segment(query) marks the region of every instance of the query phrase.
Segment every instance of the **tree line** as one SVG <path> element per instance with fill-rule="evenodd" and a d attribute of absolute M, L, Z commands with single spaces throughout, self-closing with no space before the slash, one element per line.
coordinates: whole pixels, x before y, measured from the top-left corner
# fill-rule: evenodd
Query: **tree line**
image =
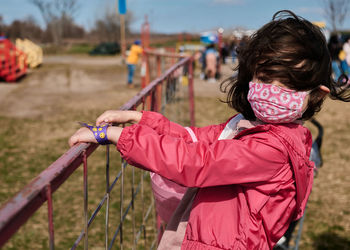
<path fill-rule="evenodd" d="M 88 30 L 82 26 L 77 24 L 74 20 L 79 8 L 78 0 L 27 0 L 39 9 L 46 26 L 43 28 L 39 25 L 36 18 L 32 16 L 29 16 L 20 20 L 14 20 L 11 24 L 6 24 L 4 18 L 0 15 L 0 35 L 8 38 L 11 40 L 18 38 L 24 39 L 25 38 L 32 40 L 38 43 L 51 43 L 58 46 L 63 45 L 66 40 L 71 39 L 75 39 L 86 40 L 92 42 L 116 42 L 120 41 L 120 19 L 119 17 L 112 8 L 106 8 L 101 17 L 95 20 L 92 28 Z M 126 16 L 125 28 L 126 34 L 131 34 L 130 27 L 132 19 L 132 13 L 128 13 Z"/>

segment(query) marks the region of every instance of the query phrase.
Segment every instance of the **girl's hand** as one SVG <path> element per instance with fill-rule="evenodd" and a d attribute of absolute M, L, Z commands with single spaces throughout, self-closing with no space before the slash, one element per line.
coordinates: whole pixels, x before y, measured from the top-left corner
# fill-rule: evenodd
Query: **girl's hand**
<path fill-rule="evenodd" d="M 142 117 L 142 113 L 137 111 L 130 111 L 112 110 L 108 110 L 98 117 L 96 121 L 96 125 L 98 126 L 104 123 L 114 123 L 118 124 L 131 123 L 138 123 Z"/>
<path fill-rule="evenodd" d="M 84 142 L 89 143 L 97 143 L 97 142 L 91 130 L 85 127 L 83 127 L 78 130 L 75 133 L 69 140 L 69 146 L 71 147 L 78 143 Z M 118 141 L 123 129 L 119 127 L 116 127 L 112 126 L 107 128 L 107 137 L 110 142 L 116 145 Z"/>
<path fill-rule="evenodd" d="M 97 142 L 93 134 L 88 128 L 84 127 L 83 127 L 78 130 L 70 137 L 69 142 L 68 142 L 70 147 L 71 147 L 78 143 L 84 142 L 89 143 L 89 142 L 93 143 L 97 143 Z"/>

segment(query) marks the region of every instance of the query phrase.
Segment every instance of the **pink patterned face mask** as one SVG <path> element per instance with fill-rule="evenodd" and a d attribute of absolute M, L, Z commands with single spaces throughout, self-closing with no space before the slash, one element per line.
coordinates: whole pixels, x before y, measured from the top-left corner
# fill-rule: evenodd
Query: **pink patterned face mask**
<path fill-rule="evenodd" d="M 304 100 L 307 95 L 309 91 L 300 92 L 293 90 L 277 86 L 272 84 L 258 83 L 250 82 L 249 85 L 248 100 L 250 103 L 256 117 L 264 122 L 271 123 L 285 123 L 292 122 L 302 117 L 303 113 L 303 106 Z"/>

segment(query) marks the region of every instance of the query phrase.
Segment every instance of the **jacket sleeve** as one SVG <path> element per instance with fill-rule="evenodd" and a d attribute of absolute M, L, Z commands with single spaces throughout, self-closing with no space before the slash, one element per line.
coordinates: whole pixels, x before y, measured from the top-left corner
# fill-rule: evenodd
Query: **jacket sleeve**
<path fill-rule="evenodd" d="M 138 124 L 150 127 L 154 130 L 160 135 L 170 135 L 170 136 L 183 138 L 184 141 L 189 143 L 194 141 L 192 137 L 189 130 L 182 126 L 169 120 L 161 114 L 156 112 L 147 111 L 143 111 L 142 118 Z M 224 127 L 225 127 L 226 123 L 217 125 L 213 125 L 205 127 L 197 128 L 199 127 L 191 127 L 191 130 L 196 138 L 201 141 L 206 142 L 210 144 L 215 141 L 216 141 Z"/>
<path fill-rule="evenodd" d="M 270 135 L 268 131 L 264 132 L 250 134 L 239 139 L 221 140 L 210 143 L 203 141 L 199 141 L 195 143 L 187 143 L 182 137 L 175 137 L 168 134 L 159 134 L 152 128 L 140 124 L 136 124 L 129 127 L 124 128 L 117 145 L 117 148 L 125 160 L 132 165 L 144 169 L 154 172 L 166 178 L 188 187 L 201 187 L 256 182 L 269 180 L 284 166 L 288 163 L 288 156 L 278 139 Z"/>

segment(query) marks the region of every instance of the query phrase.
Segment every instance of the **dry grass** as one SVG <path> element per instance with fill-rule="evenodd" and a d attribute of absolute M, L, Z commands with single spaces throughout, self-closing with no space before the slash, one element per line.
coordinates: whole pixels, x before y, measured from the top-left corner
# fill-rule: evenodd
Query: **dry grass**
<path fill-rule="evenodd" d="M 89 64 L 82 65 L 48 64 L 34 72 L 17 85 L 0 84 L 0 145 L 0 204 L 2 204 L 48 166 L 68 149 L 67 139 L 78 127 L 75 121 L 91 121 L 105 110 L 119 107 L 137 93 L 137 89 L 131 90 L 125 87 L 126 73 L 124 67 L 98 65 L 93 67 Z M 349 104 L 331 101 L 327 101 L 317 119 L 324 125 L 325 135 L 322 149 L 324 164 L 315 180 L 314 188 L 309 201 L 300 249 L 350 249 L 350 177 L 349 158 L 350 133 Z M 54 216 L 56 249 L 66 249 L 70 247 L 80 232 L 83 226 L 82 167 L 75 172 L 54 195 Z M 226 121 L 233 113 L 225 104 L 219 102 L 218 84 L 212 84 L 196 81 L 195 91 L 198 95 L 195 102 L 197 127 Z M 47 210 L 45 204 L 15 235 L 3 249 L 48 249 Z M 104 152 L 102 146 L 89 159 L 89 212 L 93 209 L 101 199 L 105 189 Z M 97 218 L 90 232 L 90 249 L 102 249 L 104 242 L 104 211 Z M 119 186 L 112 193 L 112 208 L 110 225 L 116 225 L 119 219 Z M 112 148 L 111 163 L 111 176 L 115 176 L 120 168 L 119 155 Z M 177 119 L 183 112 L 173 113 L 168 110 L 166 112 L 173 119 Z M 151 200 L 148 190 L 146 199 Z M 142 209 L 139 204 L 134 209 Z M 131 175 L 130 171 L 126 174 Z"/>

